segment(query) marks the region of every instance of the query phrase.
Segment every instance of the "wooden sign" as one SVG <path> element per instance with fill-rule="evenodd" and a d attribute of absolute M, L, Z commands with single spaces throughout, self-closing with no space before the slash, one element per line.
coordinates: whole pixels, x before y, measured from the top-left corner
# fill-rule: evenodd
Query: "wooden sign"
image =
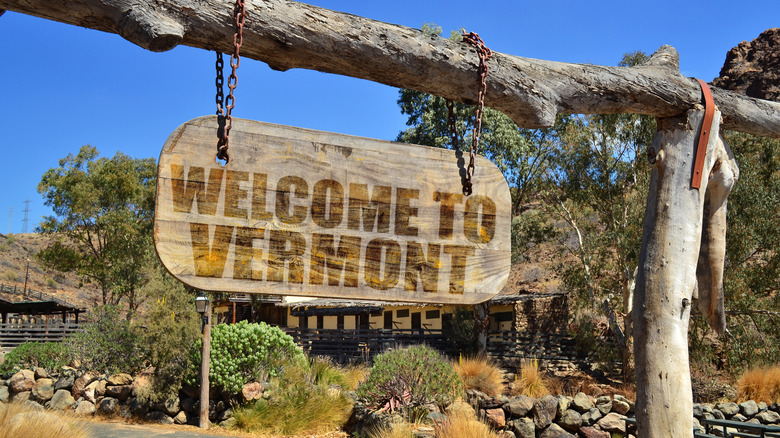
<path fill-rule="evenodd" d="M 461 177 L 467 157 L 450 150 L 389 142 L 249 121 L 234 118 L 230 135 L 230 162 L 223 166 L 215 161 L 217 116 L 206 116 L 184 123 L 169 137 L 160 156 L 154 239 L 159 258 L 172 275 L 194 288 L 213 291 L 434 303 L 472 304 L 490 299 L 503 288 L 510 270 L 510 192 L 502 173 L 487 159 L 477 156 L 472 195 L 463 196 Z"/>

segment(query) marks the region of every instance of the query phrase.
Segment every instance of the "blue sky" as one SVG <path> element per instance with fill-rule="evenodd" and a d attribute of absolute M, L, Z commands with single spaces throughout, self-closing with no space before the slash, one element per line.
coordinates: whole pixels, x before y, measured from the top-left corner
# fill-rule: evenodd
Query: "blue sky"
<path fill-rule="evenodd" d="M 108 157 L 119 151 L 134 157 L 158 157 L 163 143 L 175 128 L 194 117 L 214 113 L 214 53 L 182 46 L 165 53 L 150 53 L 114 35 L 8 12 L 0 17 L 0 81 L 3 90 L 0 108 L 0 151 L 0 233 L 22 233 L 25 201 L 30 198 L 28 231 L 32 231 L 42 216 L 50 214 L 36 188 L 42 174 L 67 154 L 76 152 L 82 144 L 92 144 Z M 780 1 L 613 1 L 551 0 L 543 1 L 319 0 L 311 4 L 417 29 L 426 21 L 440 25 L 446 32 L 462 27 L 478 33 L 492 50 L 519 56 L 568 62 L 615 65 L 626 52 L 640 50 L 649 53 L 668 43 L 680 51 L 681 73 L 709 81 L 718 76 L 728 50 L 745 40 L 753 40 L 765 29 L 778 26 Z M 262 62 L 245 59 L 239 69 L 234 116 L 256 120 L 381 139 L 393 139 L 406 123 L 397 106 L 397 89 L 367 81 L 303 70 L 273 72 Z"/>

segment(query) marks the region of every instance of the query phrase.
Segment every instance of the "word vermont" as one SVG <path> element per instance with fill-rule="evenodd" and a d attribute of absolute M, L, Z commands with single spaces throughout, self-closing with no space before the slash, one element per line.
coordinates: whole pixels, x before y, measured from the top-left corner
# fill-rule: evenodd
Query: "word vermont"
<path fill-rule="evenodd" d="M 471 259 L 477 249 L 484 248 L 494 237 L 496 229 L 496 204 L 490 197 L 478 195 L 465 197 L 461 194 L 421 190 L 417 188 L 373 185 L 324 179 L 310 181 L 301 176 L 287 175 L 269 182 L 268 174 L 211 168 L 170 164 L 173 211 L 188 217 L 195 276 L 284 283 L 335 286 L 341 288 L 356 288 L 364 284 L 375 290 L 402 288 L 407 291 L 462 293 L 474 264 Z"/>

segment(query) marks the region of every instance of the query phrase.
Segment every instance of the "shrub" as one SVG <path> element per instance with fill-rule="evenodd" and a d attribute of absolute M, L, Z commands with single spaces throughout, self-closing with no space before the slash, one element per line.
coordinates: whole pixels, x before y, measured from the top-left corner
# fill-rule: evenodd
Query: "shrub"
<path fill-rule="evenodd" d="M 287 363 L 280 375 L 272 380 L 271 391 L 272 395 L 268 400 L 260 399 L 253 406 L 236 409 L 235 415 L 238 426 L 248 431 L 269 434 L 288 435 L 319 434 L 343 428 L 351 414 L 352 406 L 342 393 L 331 386 L 345 381 L 344 371 L 327 360 L 315 359 L 308 361 L 294 360 Z"/>
<path fill-rule="evenodd" d="M 48 278 L 46 281 L 47 286 L 51 288 L 55 288 L 57 284 L 57 282 L 52 278 Z"/>
<path fill-rule="evenodd" d="M 751 400 L 769 403 L 780 402 L 780 366 L 777 366 L 756 368 L 746 371 L 737 383 L 739 400 Z"/>
<path fill-rule="evenodd" d="M 0 438 L 85 438 L 91 436 L 87 431 L 83 422 L 77 421 L 71 416 L 53 411 L 41 412 L 22 403 L 14 403 L 6 404 L 0 403 Z"/>
<path fill-rule="evenodd" d="M 477 353 L 478 347 L 475 328 L 475 321 L 473 311 L 469 308 L 464 308 L 456 308 L 452 315 L 452 319 L 444 324 L 442 332 L 448 343 L 452 346 L 456 353 L 466 355 L 473 355 Z"/>
<path fill-rule="evenodd" d="M 133 373 L 141 369 L 146 364 L 146 346 L 140 329 L 124 317 L 117 306 L 106 305 L 95 307 L 90 316 L 90 321 L 83 325 L 83 330 L 65 343 L 84 369 L 108 374 L 112 374 L 120 372 Z"/>
<path fill-rule="evenodd" d="M 65 365 L 70 364 L 71 358 L 67 346 L 62 343 L 49 342 L 43 343 L 31 342 L 27 342 L 18 346 L 5 355 L 4 361 L 0 367 L 0 374 L 6 375 L 14 373 L 24 368 L 40 367 L 50 371 L 56 370 Z"/>
<path fill-rule="evenodd" d="M 429 403 L 434 403 L 443 408 L 462 393 L 462 383 L 450 364 L 432 348 L 422 345 L 391 351 L 377 356 L 372 367 L 368 380 L 358 387 L 358 396 L 366 400 L 367 404 L 377 409 L 394 411 L 398 408 L 408 415 L 415 416 L 421 414 L 420 408 Z"/>
<path fill-rule="evenodd" d="M 19 282 L 20 280 L 20 276 L 14 271 L 10 270 L 6 270 L 3 275 L 3 280 L 11 282 Z"/>
<path fill-rule="evenodd" d="M 280 329 L 262 322 L 258 324 L 242 321 L 236 324 L 220 324 L 212 328 L 211 339 L 209 381 L 229 393 L 238 393 L 247 382 L 266 380 L 270 377 L 277 377 L 284 363 L 290 360 L 294 362 L 304 361 L 305 357 L 300 349 L 295 344 L 292 338 Z M 190 355 L 190 373 L 185 383 L 197 385 L 201 361 L 202 340 L 198 339 Z"/>
<path fill-rule="evenodd" d="M 458 374 L 466 389 L 474 389 L 490 395 L 500 395 L 503 390 L 503 385 L 502 370 L 492 361 L 485 357 L 479 357 L 465 358 L 461 356 L 458 361 L 453 365 L 454 371 Z"/>
<path fill-rule="evenodd" d="M 461 414 L 446 417 L 442 422 L 435 425 L 435 434 L 436 438 L 496 438 L 500 437 L 494 432 L 487 425 L 465 415 Z"/>
<path fill-rule="evenodd" d="M 512 390 L 512 395 L 524 395 L 536 398 L 546 395 L 550 393 L 544 378 L 538 367 L 538 362 L 535 358 L 533 361 L 523 361 L 521 368 L 521 372 L 520 377 L 516 376 Z"/>

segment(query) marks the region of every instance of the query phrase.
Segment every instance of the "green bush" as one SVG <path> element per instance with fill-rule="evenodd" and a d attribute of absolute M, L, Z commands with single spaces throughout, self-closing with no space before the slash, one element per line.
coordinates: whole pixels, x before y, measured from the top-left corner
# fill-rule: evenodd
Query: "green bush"
<path fill-rule="evenodd" d="M 90 320 L 83 325 L 83 330 L 77 334 L 66 343 L 80 363 L 83 369 L 109 374 L 121 372 L 133 373 L 146 366 L 147 356 L 146 344 L 139 328 L 124 317 L 117 306 L 106 305 L 97 307 L 90 313 Z"/>
<path fill-rule="evenodd" d="M 477 354 L 478 350 L 475 327 L 475 321 L 474 314 L 470 307 L 457 307 L 452 315 L 452 319 L 443 325 L 443 334 L 448 342 L 453 348 L 455 353 L 467 356 L 473 356 Z"/>
<path fill-rule="evenodd" d="M 451 364 L 430 347 L 421 345 L 388 352 L 377 356 L 367 381 L 359 386 L 357 394 L 375 409 L 395 411 L 397 409 L 415 418 L 425 404 L 434 403 L 443 409 L 462 393 L 462 383 Z"/>
<path fill-rule="evenodd" d="M 5 355 L 3 364 L 0 365 L 0 374 L 7 375 L 18 371 L 25 368 L 39 367 L 51 371 L 59 369 L 61 366 L 68 365 L 71 359 L 67 346 L 62 343 L 50 342 L 43 343 L 31 342 L 27 342 L 18 346 Z"/>
<path fill-rule="evenodd" d="M 220 324 L 212 328 L 211 335 L 210 364 L 209 380 L 212 385 L 219 387 L 229 393 L 236 393 L 249 381 L 261 381 L 277 376 L 286 360 L 305 361 L 305 355 L 295 344 L 292 338 L 277 327 L 272 327 L 263 322 L 256 324 L 242 321 L 236 324 Z M 198 384 L 201 358 L 202 343 L 199 339 L 191 353 L 190 373 L 185 383 L 194 385 Z"/>

